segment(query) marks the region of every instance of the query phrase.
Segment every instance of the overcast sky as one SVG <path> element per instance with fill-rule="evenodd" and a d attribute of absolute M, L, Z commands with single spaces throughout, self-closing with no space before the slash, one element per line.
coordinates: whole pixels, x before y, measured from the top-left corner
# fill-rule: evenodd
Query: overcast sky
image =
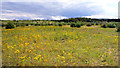
<path fill-rule="evenodd" d="M 119 0 L 18 0 L 20 1 L 16 0 L 2 0 L 2 5 L 1 4 L 0 6 L 2 6 L 2 9 L 3 10 L 0 10 L 1 11 L 3 12 L 0 15 L 1 15 L 0 19 L 5 20 L 22 19 L 52 19 L 57 20 L 67 18 L 76 17 L 80 17 L 97 18 L 118 18 L 118 4 Z"/>

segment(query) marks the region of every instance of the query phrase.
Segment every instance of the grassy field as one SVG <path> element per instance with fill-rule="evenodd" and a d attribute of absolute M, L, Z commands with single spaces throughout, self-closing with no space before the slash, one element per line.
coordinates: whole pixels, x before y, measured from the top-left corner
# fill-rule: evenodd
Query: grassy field
<path fill-rule="evenodd" d="M 72 28 L 68 26 L 61 26 L 63 27 L 55 26 L 29 26 L 25 27 L 19 27 L 12 29 L 1 29 L 3 30 L 2 35 L 3 33 L 2 40 L 2 50 L 3 54 L 2 57 L 3 57 L 2 61 L 2 65 L 5 66 L 48 66 L 63 66 L 67 65 L 72 66 L 87 66 L 85 65 L 93 66 L 97 66 L 110 65 L 108 66 L 114 65 L 112 66 L 118 65 L 118 33 L 117 33 L 115 28 L 102 28 L 99 26 L 95 26 L 89 27 L 83 26 L 80 28 Z"/>
<path fill-rule="evenodd" d="M 2 65 L 2 27 L 0 27 L 0 68 Z"/>

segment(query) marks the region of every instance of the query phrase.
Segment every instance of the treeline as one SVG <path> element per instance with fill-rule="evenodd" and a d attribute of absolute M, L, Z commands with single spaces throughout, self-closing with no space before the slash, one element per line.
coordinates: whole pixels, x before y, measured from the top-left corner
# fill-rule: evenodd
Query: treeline
<path fill-rule="evenodd" d="M 55 20 L 1 20 L 2 22 L 2 24 L 0 24 L 1 25 L 3 26 L 1 27 L 6 27 L 6 29 L 9 29 L 11 26 L 12 28 L 22 26 L 22 27 L 27 26 L 59 26 L 66 25 L 70 25 L 70 27 L 76 27 L 80 28 L 81 26 L 85 26 L 84 25 L 89 27 L 90 26 L 95 25 L 99 25 L 103 28 L 117 28 L 119 32 L 120 30 L 120 23 L 119 25 L 120 19 L 98 19 L 84 18 L 69 18 L 69 19 Z"/>
<path fill-rule="evenodd" d="M 71 18 L 67 19 L 58 20 L 54 20 L 52 21 L 65 22 L 79 22 L 77 21 L 86 22 L 120 22 L 120 19 L 97 19 L 85 18 Z"/>
<path fill-rule="evenodd" d="M 55 20 L 12 20 L 15 22 L 24 22 L 22 21 L 26 22 L 24 21 L 28 22 L 41 21 L 46 21 L 51 22 L 49 21 L 58 22 L 80 22 L 78 21 L 85 22 L 120 22 L 120 19 L 97 19 L 87 18 L 83 18 L 79 17 L 81 18 L 71 18 L 67 19 Z M 4 22 L 5 20 L 0 20 Z M 10 21 L 11 20 L 6 20 L 6 21 Z"/>

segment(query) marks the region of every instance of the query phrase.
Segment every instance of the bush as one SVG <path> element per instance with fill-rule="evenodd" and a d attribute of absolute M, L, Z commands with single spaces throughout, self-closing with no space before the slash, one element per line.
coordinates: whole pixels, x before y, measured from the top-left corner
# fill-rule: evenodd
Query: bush
<path fill-rule="evenodd" d="M 94 25 L 93 21 L 91 24 L 92 25 Z"/>
<path fill-rule="evenodd" d="M 107 27 L 111 28 L 115 28 L 117 26 L 113 23 L 107 23 Z"/>
<path fill-rule="evenodd" d="M 117 29 L 117 32 L 120 32 L 120 25 Z"/>
<path fill-rule="evenodd" d="M 40 26 L 47 26 L 47 23 L 40 23 Z"/>
<path fill-rule="evenodd" d="M 58 26 L 58 23 L 55 23 L 52 25 L 57 26 Z"/>
<path fill-rule="evenodd" d="M 14 24 L 12 23 L 8 23 L 7 22 L 6 29 L 10 29 L 15 28 Z"/>
<path fill-rule="evenodd" d="M 107 28 L 107 25 L 106 24 L 102 24 L 101 27 L 106 28 Z"/>
<path fill-rule="evenodd" d="M 99 25 L 97 22 L 95 25 Z"/>
<path fill-rule="evenodd" d="M 63 25 L 67 25 L 67 23 L 63 23 Z"/>
<path fill-rule="evenodd" d="M 67 25 L 70 25 L 72 23 L 67 23 Z"/>
<path fill-rule="evenodd" d="M 48 23 L 43 23 L 43 26 L 48 26 Z"/>
<path fill-rule="evenodd" d="M 49 26 L 54 25 L 52 23 L 48 23 Z"/>
<path fill-rule="evenodd" d="M 91 26 L 91 23 L 87 23 L 86 26 Z"/>
<path fill-rule="evenodd" d="M 40 24 L 36 23 L 35 26 L 40 26 Z"/>
<path fill-rule="evenodd" d="M 25 27 L 27 25 L 24 23 L 20 23 L 22 27 Z"/>
<path fill-rule="evenodd" d="M 26 26 L 29 26 L 29 24 L 26 24 Z"/>
<path fill-rule="evenodd" d="M 81 23 L 76 23 L 75 27 L 81 28 L 79 27 L 81 27 Z"/>
<path fill-rule="evenodd" d="M 16 27 L 21 26 L 20 23 L 15 23 Z"/>
<path fill-rule="evenodd" d="M 75 27 L 77 25 L 75 23 L 71 23 L 70 26 L 71 27 Z"/>
<path fill-rule="evenodd" d="M 118 24 L 117 27 L 117 32 L 120 32 L 120 24 Z"/>
<path fill-rule="evenodd" d="M 58 23 L 58 26 L 62 26 L 62 23 Z"/>
<path fill-rule="evenodd" d="M 100 23 L 101 26 L 103 23 Z M 99 25 L 99 24 L 98 23 L 98 25 Z"/>
<path fill-rule="evenodd" d="M 85 23 L 81 23 L 81 26 L 85 25 L 83 24 Z"/>
<path fill-rule="evenodd" d="M 32 25 L 36 25 L 33 23 L 29 24 Z"/>
<path fill-rule="evenodd" d="M 2 23 L 2 27 L 5 27 L 7 25 L 4 23 Z"/>

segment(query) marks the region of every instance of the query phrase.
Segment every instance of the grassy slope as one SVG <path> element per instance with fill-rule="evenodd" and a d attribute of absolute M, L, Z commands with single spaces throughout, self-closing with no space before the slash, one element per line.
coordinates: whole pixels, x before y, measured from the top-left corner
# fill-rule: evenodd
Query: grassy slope
<path fill-rule="evenodd" d="M 48 66 L 55 65 L 76 65 L 80 66 L 89 65 L 117 65 L 117 60 L 118 38 L 118 34 L 114 28 L 110 29 L 111 28 L 102 28 L 98 27 L 94 28 L 89 27 L 73 28 L 66 27 L 42 26 L 31 26 L 27 27 L 23 27 L 25 28 L 20 27 L 13 29 L 3 29 L 3 50 L 2 48 L 3 54 L 3 65 L 25 65 L 29 66 L 28 65 L 32 66 L 35 65 L 43 66 L 50 65 Z"/>

